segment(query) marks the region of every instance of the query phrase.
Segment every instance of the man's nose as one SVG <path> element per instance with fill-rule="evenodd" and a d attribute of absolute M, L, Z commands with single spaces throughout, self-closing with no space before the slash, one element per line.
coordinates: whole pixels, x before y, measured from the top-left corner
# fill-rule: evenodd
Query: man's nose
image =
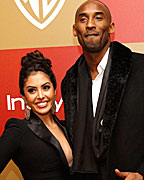
<path fill-rule="evenodd" d="M 95 28 L 96 27 L 95 20 L 93 19 L 89 19 L 87 23 L 87 28 Z"/>

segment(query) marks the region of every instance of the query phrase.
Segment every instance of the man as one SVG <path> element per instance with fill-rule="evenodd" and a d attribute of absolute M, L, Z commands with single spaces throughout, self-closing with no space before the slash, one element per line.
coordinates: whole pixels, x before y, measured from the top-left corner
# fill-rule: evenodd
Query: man
<path fill-rule="evenodd" d="M 86 179 L 105 180 L 116 180 L 120 179 L 133 180 L 131 179 L 142 180 L 144 175 L 144 95 L 144 55 L 131 52 L 131 50 L 117 42 L 111 42 L 110 36 L 114 31 L 114 24 L 112 21 L 110 12 L 107 6 L 103 3 L 97 0 L 88 0 L 81 5 L 76 12 L 75 21 L 73 28 L 73 32 L 74 36 L 77 36 L 79 42 L 83 49 L 83 53 L 73 66 L 68 70 L 62 82 L 62 95 L 64 103 L 66 123 L 74 147 L 73 152 L 74 159 L 73 161 L 72 172 L 84 174 Z"/>

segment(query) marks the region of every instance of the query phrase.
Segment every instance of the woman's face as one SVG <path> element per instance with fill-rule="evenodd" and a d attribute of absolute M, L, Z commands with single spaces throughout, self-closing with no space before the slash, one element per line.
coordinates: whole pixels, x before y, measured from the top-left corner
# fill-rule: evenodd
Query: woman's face
<path fill-rule="evenodd" d="M 39 71 L 37 72 L 32 72 L 28 77 L 24 85 L 24 100 L 26 100 L 28 105 L 29 105 L 33 112 L 39 116 L 47 115 L 47 114 L 51 113 L 52 107 L 54 103 L 54 97 L 55 91 L 52 83 L 48 75 L 43 72 Z"/>

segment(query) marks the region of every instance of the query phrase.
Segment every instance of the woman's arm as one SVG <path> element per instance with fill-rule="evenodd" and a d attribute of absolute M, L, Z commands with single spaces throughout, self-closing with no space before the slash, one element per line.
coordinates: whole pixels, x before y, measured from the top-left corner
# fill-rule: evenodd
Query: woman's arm
<path fill-rule="evenodd" d="M 5 126 L 5 129 L 1 137 L 0 138 L 0 173 L 1 173 L 11 159 L 15 156 L 20 144 L 21 138 L 23 133 L 22 132 L 22 128 L 20 128 L 20 126 L 18 122 L 19 121 L 21 120 L 15 119 L 11 119 L 9 120 L 8 120 Z"/>

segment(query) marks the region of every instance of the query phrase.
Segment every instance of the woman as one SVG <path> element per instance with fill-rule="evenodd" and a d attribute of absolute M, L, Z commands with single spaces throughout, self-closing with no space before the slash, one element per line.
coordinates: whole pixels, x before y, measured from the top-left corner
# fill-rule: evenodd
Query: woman
<path fill-rule="evenodd" d="M 6 124 L 5 129 L 0 139 L 0 173 L 4 169 L 8 162 L 12 159 L 19 168 L 25 180 L 68 180 L 72 178 L 69 173 L 69 167 L 72 162 L 72 152 L 70 144 L 67 133 L 65 129 L 61 124 L 57 117 L 53 114 L 55 98 L 56 88 L 56 80 L 51 68 L 51 61 L 45 58 L 42 53 L 38 51 L 35 51 L 30 53 L 23 57 L 21 63 L 22 67 L 20 73 L 19 82 L 20 92 L 26 104 L 26 109 L 25 114 L 26 118 L 22 120 L 14 118 L 8 120 Z M 30 107 L 31 111 L 27 108 Z"/>

